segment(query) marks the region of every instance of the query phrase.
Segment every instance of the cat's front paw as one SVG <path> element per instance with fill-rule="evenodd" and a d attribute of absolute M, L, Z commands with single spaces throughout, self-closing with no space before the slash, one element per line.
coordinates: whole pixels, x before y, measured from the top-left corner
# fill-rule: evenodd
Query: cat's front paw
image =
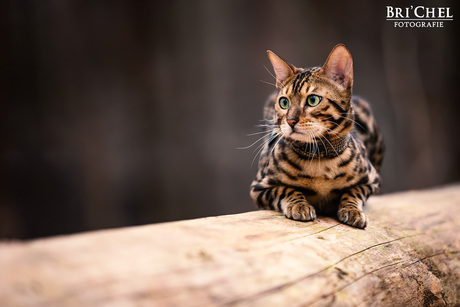
<path fill-rule="evenodd" d="M 342 208 L 338 210 L 338 217 L 339 221 L 345 224 L 355 227 L 363 229 L 367 226 L 367 217 L 363 211 L 355 208 Z"/>
<path fill-rule="evenodd" d="M 285 216 L 288 218 L 299 221 L 311 221 L 315 219 L 316 217 L 316 213 L 314 208 L 310 205 L 306 203 L 296 203 L 294 204 L 288 204 L 285 211 Z"/>

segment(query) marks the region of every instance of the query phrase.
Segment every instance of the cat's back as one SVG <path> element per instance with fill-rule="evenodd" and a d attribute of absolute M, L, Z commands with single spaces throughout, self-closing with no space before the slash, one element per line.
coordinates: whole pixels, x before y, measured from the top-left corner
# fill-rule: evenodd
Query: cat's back
<path fill-rule="evenodd" d="M 263 117 L 265 121 L 268 121 L 273 122 L 273 121 L 275 114 L 275 104 L 278 93 L 279 92 L 275 91 L 269 96 L 265 103 L 264 108 Z"/>
<path fill-rule="evenodd" d="M 360 97 L 354 95 L 351 100 L 353 105 L 355 115 L 354 132 L 357 137 L 362 141 L 367 150 L 368 158 L 379 173 L 382 165 L 385 147 L 382 135 L 373 114 L 369 103 Z"/>

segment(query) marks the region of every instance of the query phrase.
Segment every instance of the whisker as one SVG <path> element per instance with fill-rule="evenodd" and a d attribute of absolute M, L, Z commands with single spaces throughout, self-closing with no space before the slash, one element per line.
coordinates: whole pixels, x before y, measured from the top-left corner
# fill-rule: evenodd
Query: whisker
<path fill-rule="evenodd" d="M 260 82 L 270 85 L 277 87 L 275 86 L 277 85 L 270 82 L 262 80 L 259 80 Z"/>
<path fill-rule="evenodd" d="M 322 136 L 318 131 L 318 134 L 320 134 L 319 137 L 319 139 L 323 145 L 325 149 L 326 155 L 328 155 L 327 149 L 325 144 L 322 140 Z"/>
<path fill-rule="evenodd" d="M 277 134 L 272 135 L 267 141 L 259 145 L 256 149 L 257 151 L 252 161 L 251 166 L 253 166 L 255 159 L 259 154 L 259 159 L 260 161 L 261 153 L 271 141 L 280 135 L 280 133 L 275 133 Z"/>
<path fill-rule="evenodd" d="M 318 153 L 318 158 L 319 162 L 318 165 L 318 169 L 320 169 L 321 157 L 321 153 L 319 147 L 319 145 L 316 140 L 317 138 L 317 137 L 316 133 L 320 133 L 317 131 L 313 131 L 314 142 L 315 142 Z M 324 143 L 323 144 L 324 146 Z"/>
<path fill-rule="evenodd" d="M 310 131 L 308 132 L 310 140 L 309 145 L 309 151 L 310 155 L 314 155 L 316 150 L 315 149 L 314 136 L 312 132 Z M 311 167 L 314 157 L 315 156 L 310 156 L 310 167 Z"/>
<path fill-rule="evenodd" d="M 356 120 L 348 118 L 348 117 L 343 116 L 339 116 L 339 118 L 342 118 L 350 121 L 359 126 L 364 130 L 366 130 L 363 126 L 359 124 Z M 339 125 L 331 121 L 328 122 L 330 122 L 338 126 Z M 334 120 L 334 117 L 333 116 L 329 116 L 328 118 L 333 118 Z"/>
<path fill-rule="evenodd" d="M 273 119 L 269 119 L 268 119 L 265 118 L 258 121 L 262 122 L 273 122 Z"/>
<path fill-rule="evenodd" d="M 262 134 L 267 134 L 267 135 L 271 133 L 271 131 L 262 131 L 258 132 L 247 134 L 247 136 L 252 136 Z"/>
<path fill-rule="evenodd" d="M 344 136 L 348 135 L 348 133 L 342 133 L 331 130 L 333 129 L 327 128 L 326 127 L 327 132 L 331 133 L 335 135 L 339 135 Z"/>
<path fill-rule="evenodd" d="M 262 128 L 279 128 L 280 126 L 281 125 L 265 124 L 257 124 L 259 125 L 255 125 L 255 127 Z"/>
<path fill-rule="evenodd" d="M 274 134 L 273 138 L 271 138 L 271 140 L 267 142 L 266 141 L 266 145 L 269 145 L 269 143 L 273 141 L 275 139 L 281 135 L 281 136 L 278 141 L 274 144 L 271 152 L 269 153 L 271 154 L 267 154 L 267 162 L 265 166 L 266 168 L 270 162 L 270 158 L 269 158 L 273 153 L 276 147 L 281 140 L 284 136 L 281 132 Z M 267 150 L 269 147 L 267 146 Z M 264 149 L 265 147 L 265 146 L 263 147 Z"/>
<path fill-rule="evenodd" d="M 315 123 L 312 123 L 310 124 L 314 127 L 320 127 L 326 129 L 328 132 L 333 133 L 336 135 L 340 135 L 345 136 L 349 134 L 346 133 L 342 133 L 334 131 L 331 129 Z M 330 122 L 334 124 L 336 123 Z"/>
<path fill-rule="evenodd" d="M 247 149 L 253 146 L 264 139 L 264 138 L 268 137 L 271 133 L 272 132 L 267 132 L 267 134 L 261 137 L 251 144 L 251 145 L 243 147 L 240 147 L 236 148 L 242 150 Z"/>
<path fill-rule="evenodd" d="M 282 86 L 283 89 L 285 85 L 283 85 L 283 83 L 279 80 L 276 78 L 277 77 L 273 75 L 268 68 L 264 65 L 265 70 L 278 82 L 279 82 Z"/>
<path fill-rule="evenodd" d="M 271 152 L 270 155 L 273 155 L 275 149 L 278 144 L 284 136 L 282 134 L 281 136 L 278 141 L 277 141 L 273 147 Z"/>
<path fill-rule="evenodd" d="M 262 143 L 258 145 L 256 149 L 255 150 L 255 151 L 259 149 L 259 148 L 263 148 L 265 145 L 269 145 L 270 142 L 280 135 L 280 133 L 275 133 L 269 136 L 267 134 L 268 139 Z"/>
<path fill-rule="evenodd" d="M 257 125 L 256 126 L 260 125 L 265 126 L 280 126 L 278 125 L 273 123 L 273 120 L 267 119 L 262 120 L 258 121 L 261 122 Z"/>
<path fill-rule="evenodd" d="M 320 140 L 323 138 L 327 141 L 332 148 L 336 154 L 336 156 L 342 164 L 342 162 L 343 162 L 340 156 L 335 148 L 327 138 L 322 134 L 321 133 Z"/>

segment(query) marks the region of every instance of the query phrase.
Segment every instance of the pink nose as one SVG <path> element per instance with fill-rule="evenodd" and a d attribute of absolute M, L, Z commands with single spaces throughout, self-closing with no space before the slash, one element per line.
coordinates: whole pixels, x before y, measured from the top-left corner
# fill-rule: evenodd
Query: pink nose
<path fill-rule="evenodd" d="M 295 119 L 288 119 L 287 122 L 291 127 L 294 127 L 298 121 Z"/>

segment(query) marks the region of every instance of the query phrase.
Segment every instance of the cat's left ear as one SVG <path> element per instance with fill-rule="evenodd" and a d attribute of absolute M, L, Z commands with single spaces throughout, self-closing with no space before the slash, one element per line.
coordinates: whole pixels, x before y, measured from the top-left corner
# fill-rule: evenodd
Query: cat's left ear
<path fill-rule="evenodd" d="M 351 89 L 353 82 L 353 63 L 351 54 L 347 48 L 342 44 L 338 44 L 333 48 L 321 70 L 327 77 L 333 81 L 338 85 L 340 90 L 344 90 Z"/>

